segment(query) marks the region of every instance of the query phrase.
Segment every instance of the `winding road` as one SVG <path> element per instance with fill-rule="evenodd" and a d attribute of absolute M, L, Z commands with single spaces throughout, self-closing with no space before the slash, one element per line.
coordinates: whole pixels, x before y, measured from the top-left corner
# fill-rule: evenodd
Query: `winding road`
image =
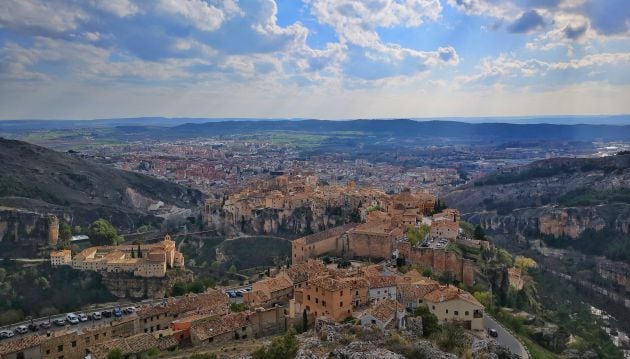
<path fill-rule="evenodd" d="M 484 326 L 488 329 L 494 329 L 498 332 L 498 337 L 494 339 L 500 344 L 507 347 L 511 352 L 518 355 L 524 359 L 529 359 L 528 353 L 520 341 L 509 332 L 493 318 L 486 313 L 484 316 Z"/>

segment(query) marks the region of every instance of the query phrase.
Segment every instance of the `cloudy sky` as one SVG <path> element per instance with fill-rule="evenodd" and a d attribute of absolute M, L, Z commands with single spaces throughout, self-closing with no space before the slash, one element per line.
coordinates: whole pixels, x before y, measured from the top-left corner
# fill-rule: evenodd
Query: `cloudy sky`
<path fill-rule="evenodd" d="M 364 118 L 398 117 L 588 114 L 630 113 L 630 1 L 626 0 L 1 0 L 0 5 L 0 118 L 95 118 L 145 116 Z"/>

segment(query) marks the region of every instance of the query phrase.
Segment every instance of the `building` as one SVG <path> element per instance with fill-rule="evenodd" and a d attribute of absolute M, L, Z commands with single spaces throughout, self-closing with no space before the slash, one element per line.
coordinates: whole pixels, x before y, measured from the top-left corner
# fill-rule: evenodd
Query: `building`
<path fill-rule="evenodd" d="M 182 254 L 176 250 L 175 243 L 168 234 L 164 240 L 158 243 L 137 245 L 102 246 L 90 247 L 80 252 L 72 258 L 71 264 L 74 269 L 114 273 L 131 273 L 135 276 L 142 277 L 165 277 L 167 269 L 180 268 L 184 268 L 184 258 Z"/>
<path fill-rule="evenodd" d="M 28 336 L 9 341 L 0 342 L 0 359 L 42 359 L 41 346 L 40 346 L 42 339 L 39 335 L 29 335 Z"/>
<path fill-rule="evenodd" d="M 311 258 L 315 258 L 327 254 L 339 255 L 348 249 L 347 240 L 344 234 L 359 224 L 354 223 L 350 223 L 344 225 L 332 228 L 307 236 L 292 241 L 292 264 L 299 264 Z"/>
<path fill-rule="evenodd" d="M 430 310 L 437 318 L 440 323 L 451 322 L 461 323 L 465 329 L 484 333 L 485 327 L 483 322 L 484 308 L 470 293 L 453 286 L 441 286 L 441 287 L 424 296 L 424 300 Z"/>
<path fill-rule="evenodd" d="M 375 275 L 367 275 L 366 278 L 369 284 L 369 299 L 371 303 L 377 302 L 381 300 L 388 299 L 395 300 L 397 295 L 397 275 L 392 274 L 379 273 Z"/>
<path fill-rule="evenodd" d="M 353 295 L 351 290 L 352 286 L 352 281 L 336 278 L 332 276 L 319 277 L 309 281 L 305 286 L 295 291 L 296 312 L 301 313 L 304 309 L 310 314 L 314 315 L 316 318 L 321 316 L 330 318 L 331 320 L 340 321 L 352 316 L 353 310 Z"/>
<path fill-rule="evenodd" d="M 412 311 L 416 309 L 416 308 L 425 304 L 424 297 L 430 293 L 438 289 L 440 287 L 440 283 L 429 278 L 421 276 L 417 277 L 401 277 L 397 286 L 397 301 L 403 305 L 408 309 Z"/>
<path fill-rule="evenodd" d="M 55 251 L 50 252 L 51 266 L 55 267 L 65 265 L 70 265 L 72 264 L 71 259 L 71 251 L 67 249 Z"/>
<path fill-rule="evenodd" d="M 382 330 L 391 329 L 405 329 L 405 323 L 406 311 L 404 306 L 395 300 L 389 299 L 384 299 L 374 304 L 359 317 L 362 326 L 376 326 Z"/>
<path fill-rule="evenodd" d="M 277 304 L 287 304 L 293 296 L 294 285 L 289 276 L 286 273 L 282 272 L 280 274 L 274 277 L 270 277 L 253 283 L 251 291 L 247 292 L 243 295 L 243 302 L 250 307 L 263 306 L 269 306 Z"/>

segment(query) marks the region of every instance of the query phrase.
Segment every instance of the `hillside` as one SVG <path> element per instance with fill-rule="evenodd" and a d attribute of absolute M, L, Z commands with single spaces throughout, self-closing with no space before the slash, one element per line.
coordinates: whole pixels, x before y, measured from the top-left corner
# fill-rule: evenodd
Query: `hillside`
<path fill-rule="evenodd" d="M 507 234 L 516 234 L 524 237 L 541 236 L 549 243 L 558 247 L 570 246 L 588 254 L 605 255 L 614 259 L 630 261 L 630 241 L 627 236 L 630 231 L 630 154 L 601 158 L 558 158 L 540 161 L 528 165 L 491 174 L 459 188 L 445 196 L 446 203 L 461 210 L 465 218 L 476 223 L 481 223 L 488 229 Z"/>
<path fill-rule="evenodd" d="M 200 192 L 140 174 L 120 170 L 90 162 L 67 154 L 19 141 L 8 140 L 0 138 L 0 208 L 3 214 L 0 221 L 20 213 L 62 213 L 65 220 L 84 226 L 99 218 L 107 218 L 122 229 L 132 229 L 142 224 L 158 223 L 170 213 L 181 212 L 185 209 L 195 209 L 202 203 L 202 196 Z M 0 232 L 5 232 L 6 226 L 0 222 Z"/>

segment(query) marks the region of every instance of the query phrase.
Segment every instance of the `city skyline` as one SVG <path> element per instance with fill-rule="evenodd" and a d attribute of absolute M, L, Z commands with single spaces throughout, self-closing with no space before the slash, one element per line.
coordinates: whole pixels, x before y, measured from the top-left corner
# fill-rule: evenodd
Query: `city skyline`
<path fill-rule="evenodd" d="M 41 118 L 63 118 L 76 119 L 137 116 L 293 118 L 298 117 L 330 119 L 396 117 L 587 115 L 630 113 L 630 45 L 630 6 L 623 1 L 569 0 L 513 0 L 507 1 L 477 0 L 358 0 L 144 1 L 9 1 L 0 4 L 0 101 L 0 119 Z"/>

